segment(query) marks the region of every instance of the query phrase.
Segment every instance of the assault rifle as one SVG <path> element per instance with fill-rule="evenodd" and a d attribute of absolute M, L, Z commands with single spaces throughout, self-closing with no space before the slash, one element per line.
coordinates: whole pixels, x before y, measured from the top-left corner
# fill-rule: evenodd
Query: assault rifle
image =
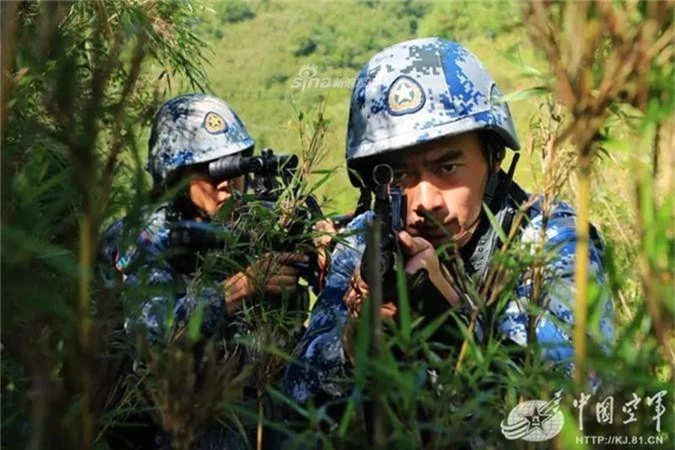
<path fill-rule="evenodd" d="M 244 202 L 243 207 L 237 210 L 235 215 L 241 217 L 249 211 L 252 203 L 258 204 L 270 210 L 274 208 L 284 187 L 289 185 L 297 169 L 298 159 L 296 155 L 275 155 L 272 149 L 263 149 L 261 156 L 227 156 L 209 163 L 208 168 L 209 177 L 216 183 L 242 176 L 250 177 L 253 194 L 250 199 L 254 202 Z M 261 230 L 245 229 L 234 222 L 223 225 L 190 221 L 182 221 L 172 224 L 169 237 L 170 263 L 181 270 L 189 273 L 195 271 L 199 264 L 200 256 L 207 252 L 234 248 L 236 244 L 251 243 Z M 284 237 L 273 243 L 270 251 L 291 252 L 296 250 L 311 231 L 311 226 L 323 215 L 316 199 L 310 195 L 305 198 L 302 205 L 297 207 L 285 227 Z M 301 272 L 301 276 L 307 280 L 315 289 L 319 289 L 320 276 L 315 252 L 308 252 L 310 263 L 293 263 Z"/>
<path fill-rule="evenodd" d="M 381 283 L 383 288 L 383 299 L 388 300 L 395 299 L 397 282 L 396 271 L 397 262 L 400 257 L 400 251 L 398 241 L 398 233 L 406 228 L 406 198 L 399 186 L 392 186 L 393 178 L 393 169 L 387 164 L 379 164 L 372 169 L 372 178 L 374 189 L 374 200 L 373 211 L 380 228 L 380 241 L 379 258 L 376 269 L 377 279 L 373 280 L 368 279 L 371 272 L 368 266 L 372 263 L 364 256 L 369 254 L 367 248 L 361 263 L 361 275 L 367 284 L 376 283 Z"/>
<path fill-rule="evenodd" d="M 372 209 L 380 228 L 380 241 L 379 258 L 376 269 L 376 279 L 370 281 L 369 276 L 370 272 L 368 265 L 372 262 L 365 256 L 369 254 L 367 247 L 361 263 L 361 275 L 366 284 L 381 283 L 382 287 L 382 297 L 384 301 L 397 301 L 397 266 L 404 266 L 398 240 L 398 233 L 406 229 L 407 199 L 401 188 L 393 184 L 393 169 L 387 164 L 377 164 L 372 171 L 373 188 L 375 200 Z M 410 306 L 413 311 L 424 315 L 431 320 L 448 309 L 448 305 L 443 296 L 429 280 L 429 275 L 426 269 L 421 269 L 415 273 L 406 275 Z M 365 200 L 365 206 L 369 208 L 370 198 Z"/>

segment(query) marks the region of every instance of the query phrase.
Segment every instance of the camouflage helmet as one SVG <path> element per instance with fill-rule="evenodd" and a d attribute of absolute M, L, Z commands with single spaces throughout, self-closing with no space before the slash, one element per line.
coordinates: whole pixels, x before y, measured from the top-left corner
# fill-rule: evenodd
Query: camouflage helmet
<path fill-rule="evenodd" d="M 439 38 L 424 38 L 403 42 L 384 49 L 371 58 L 358 75 L 352 94 L 347 134 L 346 160 L 351 168 L 365 158 L 420 144 L 437 138 L 451 136 L 475 130 L 492 130 L 501 138 L 506 146 L 514 150 L 520 148 L 513 121 L 507 104 L 498 101 L 502 95 L 492 78 L 476 56 L 457 43 Z M 351 175 L 353 185 L 358 185 L 357 180 Z"/>
<path fill-rule="evenodd" d="M 252 149 L 254 144 L 244 125 L 232 108 L 224 101 L 214 96 L 206 94 L 187 94 L 169 100 L 160 107 L 154 118 L 149 141 L 149 152 L 147 169 L 151 173 L 155 186 L 165 184 L 170 174 L 180 167 L 207 162 L 225 156 Z"/>

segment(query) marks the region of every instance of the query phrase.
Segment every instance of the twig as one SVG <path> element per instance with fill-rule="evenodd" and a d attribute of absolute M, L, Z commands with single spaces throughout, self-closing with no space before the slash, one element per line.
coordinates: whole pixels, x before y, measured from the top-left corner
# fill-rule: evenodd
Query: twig
<path fill-rule="evenodd" d="M 1 29 L 2 41 L 1 63 L 0 68 L 2 72 L 0 76 L 2 79 L 2 86 L 1 90 L 2 94 L 0 116 L 0 135 L 4 143 L 5 128 L 7 116 L 7 104 L 14 86 L 17 84 L 13 81 L 11 81 L 6 77 L 13 72 L 14 66 L 16 47 L 16 26 L 18 22 L 18 12 L 19 2 L 1 2 L 0 6 L 2 25 Z"/>
<path fill-rule="evenodd" d="M 367 242 L 365 248 L 369 250 L 365 256 L 368 260 L 368 268 L 370 272 L 367 279 L 374 280 L 380 280 L 370 286 L 369 300 L 370 326 L 368 356 L 371 361 L 378 361 L 382 337 L 382 326 L 380 312 L 382 303 L 383 289 L 378 272 L 381 255 L 379 255 L 381 237 L 379 219 L 375 218 L 368 226 L 366 238 Z M 376 390 L 374 393 L 373 406 L 373 434 L 372 441 L 376 448 L 384 448 L 386 443 L 386 435 L 384 422 L 383 407 L 380 393 Z"/>

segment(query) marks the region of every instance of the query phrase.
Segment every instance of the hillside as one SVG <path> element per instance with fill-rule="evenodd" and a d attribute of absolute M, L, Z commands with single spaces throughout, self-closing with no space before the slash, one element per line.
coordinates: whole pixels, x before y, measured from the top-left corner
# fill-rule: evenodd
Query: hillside
<path fill-rule="evenodd" d="M 517 5 L 507 2 L 449 3 L 371 1 L 349 2 L 226 2 L 212 2 L 204 9 L 203 38 L 211 43 L 208 72 L 211 91 L 232 104 L 256 139 L 258 148 L 269 146 L 281 151 L 297 151 L 299 144 L 296 120 L 298 111 L 302 111 L 307 119 L 313 118 L 320 105 L 325 103 L 325 116 L 331 123 L 326 141 L 329 151 L 325 169 L 343 164 L 347 116 L 351 87 L 360 67 L 378 50 L 396 42 L 417 37 L 437 35 L 463 42 L 483 61 L 504 92 L 512 92 L 532 85 L 518 66 L 508 60 L 520 54 L 531 62 L 532 58 L 522 28 L 515 29 L 512 23 L 517 16 Z M 341 166 L 330 184 L 330 189 L 322 192 L 330 200 L 329 209 L 346 210 L 353 207 L 357 191 L 351 188 Z M 523 143 L 528 132 L 528 124 L 536 106 L 536 100 L 515 103 L 512 110 Z M 529 187 L 528 166 L 527 162 L 520 165 L 521 180 Z M 446 17 L 457 17 L 457 23 L 449 23 Z"/>

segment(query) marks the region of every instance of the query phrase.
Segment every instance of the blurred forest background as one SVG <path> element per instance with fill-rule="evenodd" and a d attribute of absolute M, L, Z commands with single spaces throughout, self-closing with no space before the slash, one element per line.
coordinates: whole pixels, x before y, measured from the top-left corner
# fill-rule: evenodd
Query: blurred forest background
<path fill-rule="evenodd" d="M 354 209 L 358 192 L 350 187 L 343 162 L 349 98 L 358 69 L 380 48 L 414 37 L 439 36 L 462 42 L 482 60 L 508 98 L 524 149 L 515 179 L 527 189 L 569 201 L 598 228 L 608 247 L 607 271 L 618 323 L 617 346 L 608 356 L 589 347 L 586 366 L 609 379 L 604 387 L 618 398 L 628 400 L 633 391 L 643 398 L 667 389 L 662 431 L 673 448 L 673 340 L 675 232 L 673 226 L 675 147 L 672 1 L 622 2 L 575 2 L 461 1 L 374 0 L 330 1 L 227 0 L 204 2 L 142 0 L 130 2 L 2 2 L 2 448 L 107 448 L 102 435 L 115 420 L 128 413 L 95 397 L 115 322 L 100 317 L 114 317 L 115 297 L 105 298 L 95 285 L 93 268 L 100 232 L 115 218 L 138 211 L 147 200 L 151 180 L 143 173 L 151 116 L 164 99 L 187 92 L 208 91 L 231 103 L 256 141 L 256 150 L 271 146 L 278 153 L 302 153 L 308 129 L 313 129 L 320 114 L 325 122 L 325 157 L 317 171 L 334 170 L 332 177 L 317 190 L 325 212 L 343 212 Z M 538 371 L 515 371 L 500 381 L 508 393 L 483 396 L 471 407 L 488 417 L 499 402 L 514 406 L 520 396 L 549 399 L 557 386 Z M 346 432 L 351 418 L 326 431 L 323 411 L 303 411 L 309 434 L 347 447 L 363 440 Z M 593 431 L 597 434 L 654 434 L 654 424 L 645 408 L 639 424 Z M 402 419 L 391 439 L 414 443 L 420 429 Z M 595 287 L 590 285 L 577 305 L 593 324 Z M 574 441 L 574 425 L 552 444 L 558 448 L 589 447 Z M 498 431 L 501 413 L 478 426 Z M 437 422 L 451 428 L 454 416 L 438 412 Z M 575 338 L 578 357 L 585 358 L 586 345 Z M 570 399 L 565 415 L 571 422 L 576 416 Z M 417 398 L 418 392 L 410 388 L 404 401 Z M 479 352 L 478 362 L 498 357 Z M 467 391 L 482 392 L 473 380 Z"/>

